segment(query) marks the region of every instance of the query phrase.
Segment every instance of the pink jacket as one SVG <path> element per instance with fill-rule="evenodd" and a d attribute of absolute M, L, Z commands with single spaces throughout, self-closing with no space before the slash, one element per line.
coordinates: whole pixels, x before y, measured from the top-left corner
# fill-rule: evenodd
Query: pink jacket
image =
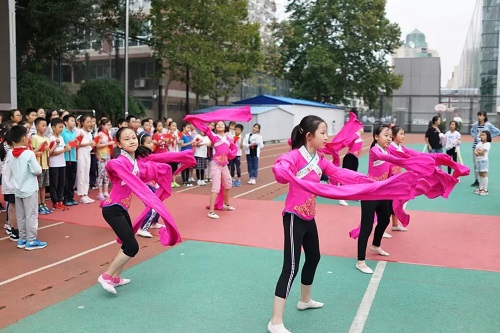
<path fill-rule="evenodd" d="M 234 141 L 225 136 L 221 138 L 213 133 L 211 129 L 207 127 L 207 128 L 204 132 L 211 141 L 214 149 L 214 153 L 213 160 L 219 165 L 224 166 L 228 164 L 230 159 L 231 160 L 235 158 L 238 150 L 238 148 L 234 143 Z"/>
<path fill-rule="evenodd" d="M 306 220 L 312 220 L 315 215 L 315 198 L 319 195 L 327 198 L 336 199 L 357 200 L 400 199 L 410 199 L 414 197 L 415 188 L 412 184 L 416 184 L 416 175 L 410 172 L 402 174 L 384 182 L 376 182 L 359 173 L 337 167 L 316 153 L 312 157 L 304 146 L 299 149 L 295 149 L 286 154 L 280 156 L 273 166 L 273 172 L 277 181 L 282 184 L 289 183 L 289 192 L 286 199 L 283 213 L 289 212 L 297 215 Z M 340 183 L 344 186 L 318 183 L 323 172 L 330 178 L 332 184 Z"/>
<path fill-rule="evenodd" d="M 173 218 L 169 212 L 163 204 L 163 200 L 169 197 L 171 193 L 171 169 L 167 162 L 179 161 L 184 162 L 183 168 L 195 165 L 195 161 L 191 151 L 177 153 L 170 153 L 154 154 L 142 159 L 133 159 L 129 156 L 123 154 L 114 159 L 109 161 L 106 165 L 106 171 L 113 186 L 111 193 L 109 198 L 101 202 L 101 207 L 105 207 L 118 204 L 128 211 L 132 197 L 132 193 L 136 194 L 139 198 L 147 207 L 135 221 L 133 226 L 135 231 L 140 227 L 140 223 L 149 210 L 153 209 L 161 216 L 165 223 L 166 228 L 160 228 L 160 240 L 163 245 L 174 245 L 182 240 Z M 151 191 L 145 183 L 155 179 L 160 186 L 156 194 Z"/>

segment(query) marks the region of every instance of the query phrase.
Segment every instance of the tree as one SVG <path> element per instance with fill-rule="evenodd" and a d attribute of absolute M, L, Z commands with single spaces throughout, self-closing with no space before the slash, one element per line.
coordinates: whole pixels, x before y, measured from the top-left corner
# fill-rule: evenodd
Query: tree
<path fill-rule="evenodd" d="M 155 51 L 155 56 L 159 59 L 165 59 L 168 63 L 164 65 L 164 69 L 169 75 L 167 84 L 174 80 L 189 84 L 193 92 L 200 96 L 211 95 L 226 96 L 242 80 L 249 76 L 260 62 L 260 37 L 258 31 L 258 25 L 247 22 L 247 0 L 208 0 L 204 1 L 194 0 L 152 0 L 151 20 L 152 24 L 152 41 Z"/>
<path fill-rule="evenodd" d="M 73 97 L 65 87 L 61 87 L 52 81 L 43 76 L 29 73 L 25 73 L 18 81 L 18 105 L 23 108 L 33 107 L 37 108 L 40 107 L 52 109 L 61 109 L 59 108 L 70 109 L 75 107 Z"/>
<path fill-rule="evenodd" d="M 387 58 L 397 48 L 401 45 L 400 37 L 401 33 L 398 25 L 389 21 L 385 16 L 385 0 L 319 0 L 315 1 L 305 0 L 295 0 L 290 2 L 287 8 L 290 18 L 280 24 L 275 35 L 279 39 L 280 47 L 284 60 L 283 64 L 293 88 L 292 93 L 296 97 L 332 103 L 340 103 L 347 97 L 362 96 L 371 108 L 375 106 L 380 90 L 388 94 L 402 85 L 402 78 L 392 73 Z"/>
<path fill-rule="evenodd" d="M 112 79 L 99 79 L 84 82 L 77 94 L 76 101 L 77 107 L 83 109 L 92 109 L 96 111 L 96 116 L 98 117 L 107 116 L 114 124 L 118 118 L 123 116 L 124 112 L 124 88 L 122 82 Z M 129 113 L 136 116 L 143 116 L 145 113 L 145 108 L 139 101 L 132 96 L 129 96 Z"/>
<path fill-rule="evenodd" d="M 18 68 L 20 73 L 26 70 L 34 72 L 40 70 L 42 66 L 53 61 L 70 61 L 83 50 L 89 48 L 92 41 L 97 41 L 94 46 L 99 47 L 101 39 L 112 33 L 125 28 L 124 17 L 125 0 L 80 0 L 76 1 L 60 0 L 16 0 L 16 21 Z M 143 14 L 139 11 L 131 13 L 131 35 L 139 29 L 139 21 Z"/>

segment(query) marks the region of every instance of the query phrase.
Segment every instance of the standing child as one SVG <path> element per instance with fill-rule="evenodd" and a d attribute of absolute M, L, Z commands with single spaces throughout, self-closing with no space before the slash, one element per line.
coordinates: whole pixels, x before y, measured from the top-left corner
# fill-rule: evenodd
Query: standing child
<path fill-rule="evenodd" d="M 226 135 L 226 124 L 222 121 L 218 121 L 215 125 L 216 134 L 214 135 L 209 126 L 206 130 L 205 133 L 210 140 L 215 151 L 213 159 L 211 163 L 212 192 L 211 192 L 208 218 L 217 219 L 220 217 L 215 213 L 215 201 L 222 187 L 224 189 L 223 195 L 224 199 L 223 210 L 234 211 L 235 209 L 229 202 L 229 191 L 232 187 L 232 182 L 228 166 L 230 150 L 237 150 L 233 142 L 230 142 Z"/>
<path fill-rule="evenodd" d="M 63 120 L 59 118 L 55 118 L 51 120 L 52 134 L 50 137 L 50 145 L 51 149 L 49 163 L 50 194 L 53 205 L 53 210 L 68 210 L 67 206 L 63 203 L 64 197 L 66 162 L 63 154 L 70 151 L 70 145 L 65 143 L 64 139 L 61 135 L 63 130 Z"/>
<path fill-rule="evenodd" d="M 345 169 L 339 168 L 316 152 L 324 147 L 328 138 L 326 123 L 320 118 L 316 116 L 307 116 L 292 130 L 291 141 L 292 150 L 288 153 L 280 156 L 273 167 L 273 172 L 277 181 L 281 184 L 289 184 L 289 192 L 286 198 L 283 214 L 284 244 L 284 258 L 281 273 L 276 286 L 275 293 L 272 318 L 268 325 L 268 333 L 289 333 L 283 323 L 283 317 L 286 301 L 294 279 L 299 271 L 301 248 L 303 248 L 306 259 L 301 272 L 301 295 L 296 307 L 300 310 L 323 308 L 323 303 L 312 300 L 311 291 L 316 269 L 320 259 L 319 238 L 315 220 L 315 199 L 317 195 L 335 199 L 378 199 L 385 198 L 389 195 L 396 197 L 401 196 L 412 197 L 411 182 L 415 180 L 414 174 L 409 173 L 384 182 L 376 182 L 361 174 Z M 331 184 L 319 184 L 323 172 L 331 179 Z M 337 186 L 338 182 L 345 186 Z"/>
<path fill-rule="evenodd" d="M 248 172 L 250 179 L 247 184 L 256 184 L 256 179 L 258 175 L 258 162 L 260 155 L 260 151 L 264 146 L 262 137 L 260 133 L 261 128 L 260 124 L 256 123 L 252 128 L 252 132 L 247 134 L 246 135 L 243 141 L 243 146 L 246 152 Z"/>
<path fill-rule="evenodd" d="M 232 185 L 236 187 L 241 186 L 241 160 L 243 143 L 243 139 L 241 135 L 244 128 L 242 124 L 236 124 L 234 128 L 233 142 L 237 146 L 238 150 L 235 158 L 229 161 L 229 163 L 232 180 Z M 235 179 L 235 171 L 237 177 Z"/>
<path fill-rule="evenodd" d="M 195 142 L 194 146 L 195 150 L 194 152 L 194 156 L 196 160 L 196 164 L 195 169 L 196 169 L 197 185 L 200 186 L 206 186 L 205 177 L 205 170 L 207 166 L 207 152 L 211 147 L 211 143 L 209 138 L 201 131 L 201 134 L 197 134 L 194 140 Z"/>
<path fill-rule="evenodd" d="M 19 238 L 17 247 L 28 251 L 45 248 L 48 244 L 37 239 L 38 219 L 37 204 L 39 199 L 38 192 L 39 185 L 37 181 L 37 176 L 43 172 L 41 167 L 35 156 L 34 152 L 28 149 L 27 144 L 27 130 L 22 126 L 13 126 L 6 138 L 8 143 L 13 146 L 13 150 L 9 152 L 9 157 L 12 161 L 10 170 L 15 190 L 16 212 L 19 230 Z M 40 129 L 36 128 L 39 134 Z"/>
<path fill-rule="evenodd" d="M 500 130 L 491 123 L 488 119 L 487 115 L 485 111 L 479 111 L 477 114 L 477 122 L 473 124 L 470 130 L 470 134 L 471 134 L 474 141 L 472 146 L 473 152 L 473 161 L 475 177 L 475 180 L 473 184 L 470 185 L 473 187 L 478 187 L 479 185 L 478 179 L 479 179 L 478 171 L 476 168 L 477 164 L 476 161 L 477 156 L 475 152 L 476 145 L 481 141 L 480 137 L 480 133 L 485 130 L 489 131 L 491 135 L 491 138 L 493 138 L 500 135 Z"/>
<path fill-rule="evenodd" d="M 37 130 L 37 134 L 31 137 L 31 142 L 34 152 L 37 156 L 37 160 L 41 167 L 43 171 L 38 175 L 39 193 L 38 191 L 39 198 L 38 202 L 39 206 L 39 214 L 48 214 L 52 212 L 45 204 L 45 197 L 46 187 L 49 186 L 49 167 L 48 163 L 49 159 L 49 139 L 43 135 L 47 132 L 47 124 L 46 119 L 40 117 L 35 120 L 35 126 Z M 55 149 L 55 146 L 51 148 Z"/>
<path fill-rule="evenodd" d="M 389 254 L 381 248 L 381 243 L 385 230 L 389 224 L 390 220 L 392 202 L 389 200 L 363 200 L 361 203 L 361 227 L 357 245 L 358 255 L 358 260 L 355 267 L 362 272 L 368 274 L 372 274 L 373 270 L 366 265 L 365 261 L 367 242 L 373 228 L 375 213 L 377 217 L 377 224 L 370 250 L 382 256 L 389 256 Z M 388 154 L 387 149 L 391 142 L 392 138 L 392 133 L 388 126 L 382 125 L 377 128 L 373 134 L 374 140 L 369 154 L 368 177 L 376 181 L 386 180 L 390 177 L 392 164 L 388 162 L 382 161 L 377 159 L 375 150 L 383 154 Z"/>
<path fill-rule="evenodd" d="M 454 120 L 449 123 L 449 126 L 450 130 L 445 133 L 445 144 L 446 154 L 450 156 L 454 162 L 457 162 L 457 150 L 460 144 L 461 140 L 461 134 L 457 131 L 458 123 Z M 451 170 L 452 170 L 450 166 L 448 166 L 448 174 L 451 174 Z"/>
<path fill-rule="evenodd" d="M 488 156 L 491 148 L 491 142 L 492 140 L 490 131 L 485 130 L 480 133 L 480 142 L 476 146 L 474 152 L 476 163 L 476 168 L 479 174 L 479 188 L 473 192 L 483 196 L 489 194 L 488 189 L 488 176 L 489 160 Z"/>
<path fill-rule="evenodd" d="M 6 224 L 5 222 L 6 232 L 9 236 L 10 240 L 18 242 L 19 237 L 19 231 L 17 223 L 15 204 L 15 188 L 13 182 L 11 168 L 12 158 L 7 158 L 8 156 L 12 157 L 8 153 L 11 149 L 10 145 L 5 141 L 6 135 L 12 126 L 8 123 L 2 125 L 0 132 L 0 138 L 2 139 L 0 143 L 0 158 L 2 162 L 2 194 L 4 195 L 4 199 L 6 203 Z"/>
<path fill-rule="evenodd" d="M 110 120 L 106 118 L 102 118 L 100 122 L 100 131 L 96 135 L 96 139 L 95 139 L 97 151 L 97 155 L 96 156 L 98 164 L 98 178 L 97 183 L 99 191 L 97 198 L 99 200 L 105 200 L 109 195 L 108 191 L 109 189 L 109 181 L 108 177 L 106 173 L 105 167 L 107 163 L 111 158 L 113 150 L 115 143 L 111 137 L 109 133 L 111 129 L 112 125 Z"/>
<path fill-rule="evenodd" d="M 181 151 L 185 151 L 191 149 L 193 149 L 193 145 L 194 141 L 192 139 L 190 135 L 191 125 L 187 122 L 183 122 L 182 127 L 182 134 L 181 139 L 180 143 Z M 182 174 L 183 186 L 187 187 L 191 187 L 194 185 L 190 183 L 190 169 L 186 169 L 181 172 L 183 173 Z"/>
<path fill-rule="evenodd" d="M 77 193 L 80 197 L 80 202 L 84 204 L 88 204 L 96 202 L 88 196 L 90 171 L 91 167 L 91 151 L 95 145 L 92 136 L 92 122 L 91 117 L 87 115 L 84 115 L 79 118 L 81 127 L 77 135 L 77 139 L 79 142 L 77 154 Z"/>
<path fill-rule="evenodd" d="M 74 115 L 67 114 L 63 118 L 65 126 L 61 135 L 63 137 L 64 141 L 68 143 L 70 147 L 70 150 L 64 153 L 64 155 L 66 166 L 65 175 L 66 175 L 64 191 L 64 199 L 63 203 L 68 206 L 78 205 L 78 202 L 74 200 L 74 191 L 76 179 L 77 167 L 77 153 L 76 153 L 79 142 L 76 138 L 77 136 L 77 132 L 75 128 L 76 124 Z"/>

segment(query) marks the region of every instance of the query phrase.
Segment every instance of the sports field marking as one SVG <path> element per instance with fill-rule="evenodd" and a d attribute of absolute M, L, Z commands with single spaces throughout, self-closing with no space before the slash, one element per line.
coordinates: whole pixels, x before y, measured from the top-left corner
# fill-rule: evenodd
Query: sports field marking
<path fill-rule="evenodd" d="M 51 224 L 46 226 L 40 227 L 37 229 L 39 230 L 43 229 L 48 228 L 62 224 L 66 223 L 64 222 L 56 222 L 58 223 Z M 11 238 L 8 236 L 6 237 L 0 238 L 0 241 L 3 240 Z"/>
<path fill-rule="evenodd" d="M 349 330 L 349 333 L 360 333 L 362 332 L 369 314 L 381 280 L 386 266 L 387 262 L 383 261 L 379 261 L 373 274 L 366 290 L 364 296 Z"/>
<path fill-rule="evenodd" d="M 9 279 L 0 282 L 0 286 L 10 283 L 25 277 L 39 272 L 59 265 L 80 257 L 108 246 L 114 244 L 116 244 L 116 241 L 111 241 L 109 242 L 101 245 L 79 253 L 70 257 L 64 259 L 48 265 L 39 268 L 19 275 Z"/>
<path fill-rule="evenodd" d="M 193 190 L 193 189 L 201 187 L 202 186 L 196 185 L 195 186 L 184 189 L 175 192 L 178 193 L 184 192 L 186 191 Z M 269 166 L 263 167 L 258 169 L 258 171 L 270 168 L 271 168 L 275 165 L 271 165 Z M 244 172 L 240 175 L 244 176 L 242 175 L 248 174 L 248 172 Z"/>
<path fill-rule="evenodd" d="M 238 198 L 240 197 L 251 193 L 266 187 L 277 183 L 277 181 L 272 181 L 274 182 L 268 183 L 266 184 L 258 187 L 246 192 L 240 194 L 233 197 L 231 198 Z"/>

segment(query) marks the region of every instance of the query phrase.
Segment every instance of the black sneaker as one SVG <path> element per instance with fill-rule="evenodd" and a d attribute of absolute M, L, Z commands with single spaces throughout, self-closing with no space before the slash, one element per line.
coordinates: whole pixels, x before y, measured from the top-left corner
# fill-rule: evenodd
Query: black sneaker
<path fill-rule="evenodd" d="M 472 184 L 471 183 L 471 187 L 478 187 L 479 185 L 478 180 L 474 180 L 476 181 Z"/>
<path fill-rule="evenodd" d="M 64 203 L 63 201 L 64 205 L 69 206 L 73 206 L 73 202 L 71 201 L 64 201 Z"/>
<path fill-rule="evenodd" d="M 11 233 L 9 237 L 11 241 L 13 241 L 17 242 L 19 239 L 19 230 L 17 229 L 12 228 L 11 231 Z"/>

